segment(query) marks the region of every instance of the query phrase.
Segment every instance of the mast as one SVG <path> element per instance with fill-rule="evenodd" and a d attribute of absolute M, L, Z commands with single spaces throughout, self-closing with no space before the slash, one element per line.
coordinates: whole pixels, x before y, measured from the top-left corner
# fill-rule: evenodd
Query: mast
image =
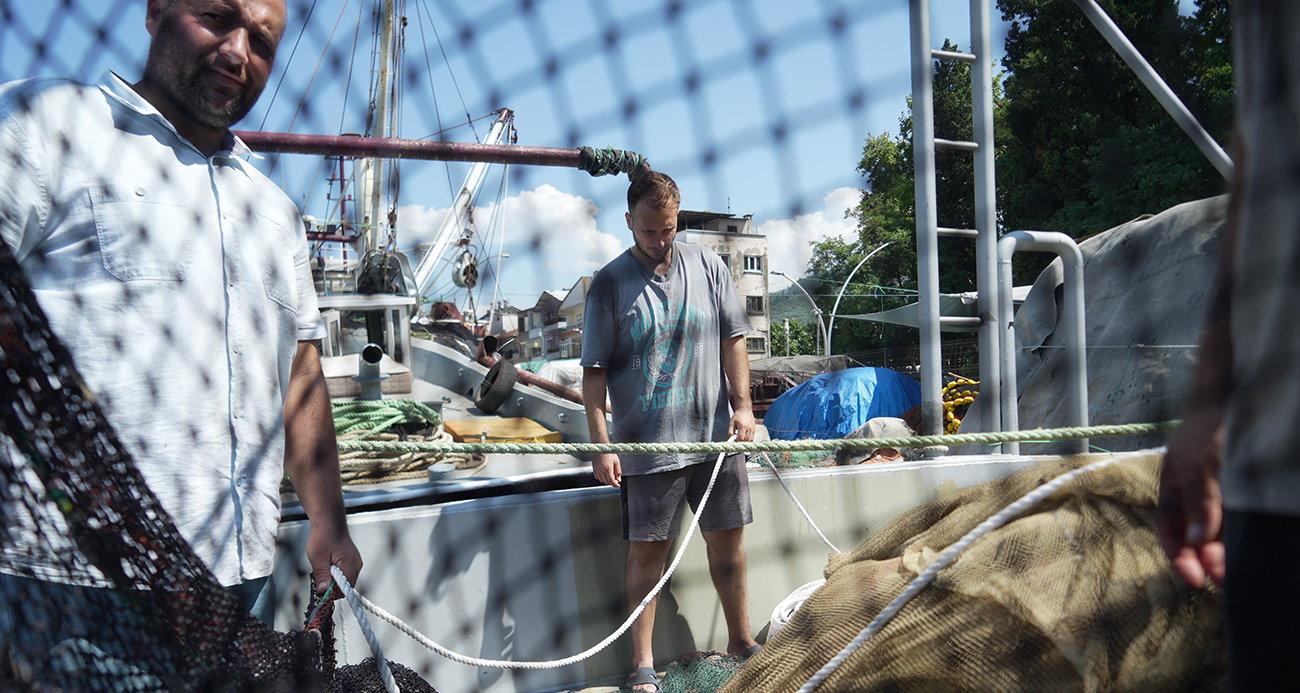
<path fill-rule="evenodd" d="M 388 101 L 390 97 L 390 84 L 392 77 L 391 65 L 393 61 L 392 50 L 392 38 L 394 22 L 394 0 L 381 0 L 383 4 L 380 25 L 379 68 L 375 104 L 375 117 L 371 138 L 388 138 L 390 134 Z M 382 197 L 384 178 L 384 160 L 377 157 L 369 160 L 369 202 L 366 207 L 361 252 L 362 256 L 371 251 L 379 249 L 386 245 L 382 238 L 381 232 L 387 216 L 383 213 Z"/>

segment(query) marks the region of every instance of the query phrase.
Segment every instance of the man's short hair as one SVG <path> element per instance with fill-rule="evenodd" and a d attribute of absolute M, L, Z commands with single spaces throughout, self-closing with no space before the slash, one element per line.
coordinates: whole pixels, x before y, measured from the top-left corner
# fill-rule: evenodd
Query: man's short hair
<path fill-rule="evenodd" d="M 628 211 L 633 214 L 638 203 L 645 202 L 655 209 L 666 209 L 680 206 L 680 195 L 678 187 L 671 177 L 644 166 L 633 175 L 627 193 Z"/>

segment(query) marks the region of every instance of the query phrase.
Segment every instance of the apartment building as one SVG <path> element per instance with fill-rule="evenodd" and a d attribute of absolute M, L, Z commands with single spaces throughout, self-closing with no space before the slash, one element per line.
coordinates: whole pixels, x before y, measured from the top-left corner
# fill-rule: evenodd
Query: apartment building
<path fill-rule="evenodd" d="M 746 346 L 751 359 L 770 356 L 770 324 L 767 238 L 754 232 L 752 215 L 736 216 L 722 213 L 683 210 L 678 213 L 677 239 L 709 248 L 719 255 L 731 271 L 736 288 L 746 306 L 753 328 L 746 336 Z"/>

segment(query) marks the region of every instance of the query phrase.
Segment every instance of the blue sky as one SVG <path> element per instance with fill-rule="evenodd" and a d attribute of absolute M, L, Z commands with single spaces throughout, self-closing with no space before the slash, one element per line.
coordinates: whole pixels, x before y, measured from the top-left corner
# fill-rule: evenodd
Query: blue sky
<path fill-rule="evenodd" d="M 619 0 L 396 0 L 405 24 L 405 75 L 399 136 L 417 139 L 489 114 L 494 106 L 514 108 L 519 144 L 558 147 L 580 145 L 633 149 L 679 181 L 684 208 L 752 214 L 758 230 L 768 236 L 772 268 L 801 276 L 811 240 L 853 232 L 843 212 L 854 204 L 861 181 L 855 167 L 868 134 L 895 133 L 910 90 L 907 3 L 903 0 L 791 2 L 787 0 L 697 0 L 674 3 Z M 477 199 L 475 244 L 494 252 L 504 238 L 500 294 L 518 306 L 531 305 L 542 289 L 565 289 L 632 243 L 624 222 L 626 177 L 594 179 L 577 170 L 511 167 L 506 188 L 502 167 L 493 167 Z M 290 20 L 271 81 L 256 109 L 236 128 L 324 134 L 363 130 L 368 105 L 374 0 L 289 0 Z M 92 80 L 109 68 L 131 81 L 138 79 L 149 39 L 143 28 L 144 0 L 75 0 L 69 13 L 53 2 L 10 2 L 15 21 L 0 28 L 0 79 L 57 74 Z M 465 165 L 410 161 L 401 165 L 400 246 L 427 239 L 465 176 Z M 261 163 L 308 215 L 328 216 L 320 158 L 289 155 Z M 964 48 L 969 45 L 968 1 L 932 0 L 932 36 L 935 47 L 948 37 Z M 447 131 L 447 139 L 472 142 L 486 132 L 487 120 Z M 994 41 L 1000 52 L 1005 30 L 995 15 Z M 490 299 L 491 286 L 476 301 Z M 774 290 L 786 283 L 774 276 Z"/>

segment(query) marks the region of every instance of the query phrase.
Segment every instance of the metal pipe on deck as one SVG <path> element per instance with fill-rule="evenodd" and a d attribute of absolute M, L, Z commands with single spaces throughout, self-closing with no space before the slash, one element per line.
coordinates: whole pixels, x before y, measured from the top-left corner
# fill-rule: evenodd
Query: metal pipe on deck
<path fill-rule="evenodd" d="M 533 373 L 519 368 L 516 372 L 517 382 L 535 387 L 563 399 L 580 404 L 584 404 L 582 394 L 572 389 L 540 377 Z M 487 336 L 479 344 L 475 358 L 478 363 L 489 369 L 497 363 L 495 352 L 497 345 L 497 337 Z"/>
<path fill-rule="evenodd" d="M 997 244 L 1000 291 L 1000 310 L 1002 370 L 1001 395 L 1003 431 L 1018 431 L 1018 397 L 1012 293 L 1012 255 L 1019 250 L 1055 253 L 1062 260 L 1064 271 L 1064 295 L 1061 307 L 1061 321 L 1064 325 L 1064 340 L 1066 364 L 1069 379 L 1065 397 L 1070 413 L 1069 424 L 1078 427 L 1088 427 L 1088 405 L 1083 257 L 1078 245 L 1070 236 L 1059 232 L 1017 231 L 1005 235 Z M 1003 443 L 1003 453 L 1019 455 L 1019 443 Z M 1087 439 L 1079 439 L 1079 452 L 1087 452 L 1089 448 Z"/>

